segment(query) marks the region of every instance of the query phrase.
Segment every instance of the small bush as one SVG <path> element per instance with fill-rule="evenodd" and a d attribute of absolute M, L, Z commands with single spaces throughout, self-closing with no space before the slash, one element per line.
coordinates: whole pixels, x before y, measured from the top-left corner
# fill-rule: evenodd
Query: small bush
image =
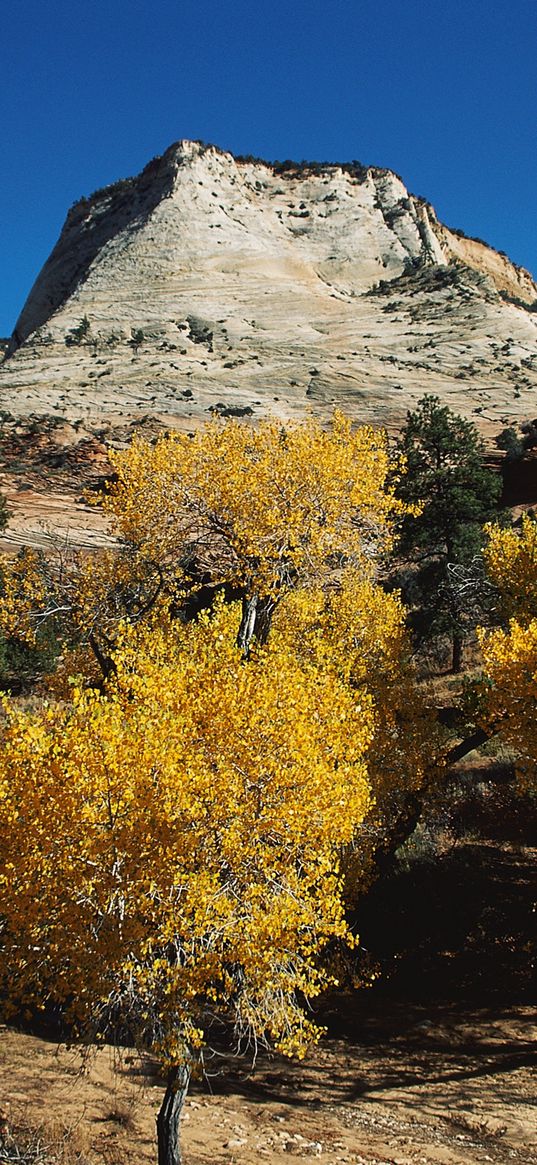
<path fill-rule="evenodd" d="M 510 461 L 517 460 L 523 456 L 524 450 L 523 444 L 516 431 L 513 427 L 509 427 L 502 430 L 494 440 L 498 448 L 504 450 L 506 454 L 506 459 Z"/>
<path fill-rule="evenodd" d="M 65 337 L 65 344 L 68 346 L 76 346 L 81 344 L 88 338 L 91 326 L 87 315 L 85 315 L 76 326 L 68 331 Z"/>

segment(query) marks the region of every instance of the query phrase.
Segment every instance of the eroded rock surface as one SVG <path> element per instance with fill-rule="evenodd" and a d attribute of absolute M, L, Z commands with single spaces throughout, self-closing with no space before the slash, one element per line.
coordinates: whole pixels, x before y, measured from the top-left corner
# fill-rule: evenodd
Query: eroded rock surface
<path fill-rule="evenodd" d="M 151 413 L 181 427 L 192 428 L 211 415 L 300 417 L 310 410 L 325 417 L 337 406 L 357 420 L 397 426 L 409 406 L 429 391 L 491 431 L 536 413 L 537 353 L 537 288 L 529 275 L 483 243 L 461 237 L 440 224 L 432 208 L 410 194 L 395 173 L 356 165 L 279 165 L 234 158 L 214 148 L 182 140 L 148 165 L 139 177 L 125 180 L 77 203 L 69 213 L 60 238 L 28 297 L 0 372 L 0 407 L 17 416 L 49 413 L 93 421 Z"/>

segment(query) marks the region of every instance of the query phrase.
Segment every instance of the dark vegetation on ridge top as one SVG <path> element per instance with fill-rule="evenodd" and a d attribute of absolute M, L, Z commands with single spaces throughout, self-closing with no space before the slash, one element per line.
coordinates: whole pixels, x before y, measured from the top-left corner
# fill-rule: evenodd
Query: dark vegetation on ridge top
<path fill-rule="evenodd" d="M 405 185 L 403 177 L 397 172 L 386 167 L 380 167 L 373 164 L 367 165 L 356 159 L 348 161 L 292 160 L 268 160 L 252 154 L 242 155 L 235 155 L 213 143 L 197 139 L 193 143 L 199 146 L 202 153 L 213 151 L 222 156 L 230 154 L 238 165 L 260 165 L 270 170 L 276 175 L 291 178 L 317 176 L 336 170 L 341 170 L 360 184 L 366 181 L 369 174 L 376 178 L 390 173 Z M 82 196 L 71 206 L 71 212 L 76 209 L 84 209 L 95 201 L 105 197 L 110 198 L 127 192 L 134 184 L 152 178 L 176 151 L 181 144 L 180 139 L 170 145 L 163 154 L 154 156 L 138 175 L 120 179 L 110 184 L 97 189 L 88 196 Z M 458 237 L 480 244 L 508 259 L 507 254 L 478 236 L 468 235 L 462 228 L 446 227 L 450 232 Z M 427 198 L 409 193 L 418 203 L 431 209 L 435 213 Z M 527 272 L 525 268 L 509 260 L 517 271 Z"/>

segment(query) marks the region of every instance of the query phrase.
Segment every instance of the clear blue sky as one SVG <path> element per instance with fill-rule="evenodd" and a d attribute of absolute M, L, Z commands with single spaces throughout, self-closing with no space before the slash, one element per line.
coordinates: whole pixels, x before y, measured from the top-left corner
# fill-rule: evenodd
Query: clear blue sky
<path fill-rule="evenodd" d="M 359 160 L 397 170 L 412 192 L 428 197 L 444 221 L 485 239 L 537 274 L 537 131 L 537 0 L 266 0 L 59 0 L 13 0 L 2 16 L 0 196 L 0 336 L 9 334 L 34 279 L 59 234 L 68 207 L 79 196 L 135 172 L 177 138 L 201 138 L 237 153 L 250 153 L 271 159 Z"/>

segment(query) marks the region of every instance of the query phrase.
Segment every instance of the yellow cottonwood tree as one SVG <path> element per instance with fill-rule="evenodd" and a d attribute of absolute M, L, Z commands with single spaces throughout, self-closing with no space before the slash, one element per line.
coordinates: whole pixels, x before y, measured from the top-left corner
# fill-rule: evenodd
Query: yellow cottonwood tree
<path fill-rule="evenodd" d="M 238 642 L 247 651 L 252 638 L 266 639 L 275 606 L 296 586 L 317 585 L 346 564 L 366 571 L 390 543 L 394 516 L 405 510 L 394 496 L 394 476 L 385 434 L 366 427 L 353 431 L 348 420 L 336 412 L 329 429 L 323 429 L 316 420 L 285 426 L 268 420 L 256 429 L 237 423 L 211 423 L 192 437 L 176 433 L 152 446 L 138 440 L 125 452 L 112 456 L 119 479 L 105 503 L 125 544 L 146 562 L 157 563 L 168 592 L 179 596 L 182 588 L 203 579 L 239 588 L 244 598 Z"/>
<path fill-rule="evenodd" d="M 274 1040 L 284 1051 L 301 1053 L 313 1032 L 296 1001 L 316 994 L 326 982 L 318 957 L 331 938 L 350 938 L 344 919 L 344 867 L 363 886 L 371 859 L 372 838 L 387 830 L 424 774 L 425 740 L 410 669 L 402 605 L 374 580 L 402 505 L 393 498 L 394 478 L 385 437 L 336 417 L 326 432 L 313 420 L 302 426 L 211 424 L 194 437 L 174 436 L 151 446 L 139 442 L 115 457 L 118 479 L 105 503 L 119 538 L 117 553 L 60 560 L 59 569 L 31 553 L 5 569 L 4 626 L 30 639 L 44 618 L 65 618 L 72 642 L 91 643 L 106 678 L 96 690 L 84 659 L 79 687 L 69 699 L 32 714 L 7 704 L 8 727 L 0 753 L 0 905 L 4 991 L 16 1002 L 59 1001 L 82 1031 L 109 1036 L 116 1028 L 154 1051 L 170 1069 L 169 1085 L 159 1118 L 160 1165 L 177 1160 L 179 1113 L 191 1066 L 210 1037 L 210 1017 L 220 1012 L 243 1030 Z M 200 614 L 208 590 L 210 611 Z M 242 602 L 222 604 L 234 592 Z"/>
<path fill-rule="evenodd" d="M 513 618 L 507 630 L 497 630 L 483 636 L 481 643 L 486 675 L 491 685 L 486 702 L 486 722 L 494 725 L 497 732 L 516 754 L 516 767 L 522 789 L 526 791 L 536 787 L 537 761 L 537 619 L 533 619 L 526 625 Z"/>
<path fill-rule="evenodd" d="M 127 451 L 111 455 L 119 478 L 103 501 L 118 539 L 117 553 L 104 553 L 92 559 L 60 548 L 50 559 L 31 551 L 4 566 L 4 603 L 0 615 L 0 629 L 31 641 L 42 620 L 60 615 L 72 641 L 90 642 L 102 664 L 121 618 L 139 622 L 154 607 L 172 602 L 178 614 L 187 603 L 203 605 L 205 591 L 223 586 L 244 600 L 238 639 L 246 652 L 253 638 L 266 639 L 275 607 L 293 588 L 320 584 L 350 563 L 367 574 L 390 543 L 394 518 L 405 509 L 394 497 L 394 475 L 385 435 L 364 427 L 353 431 L 349 422 L 337 413 L 326 431 L 314 420 L 284 427 L 268 420 L 255 429 L 243 424 L 212 422 L 192 437 L 174 433 L 153 446 L 139 438 Z"/>
<path fill-rule="evenodd" d="M 508 622 L 506 627 L 489 632 L 482 631 L 480 637 L 486 675 L 489 685 L 486 702 L 486 723 L 494 725 L 495 729 L 517 755 L 517 768 L 523 789 L 534 787 L 537 770 L 537 523 L 528 516 L 524 516 L 519 530 L 489 527 L 489 542 L 484 554 L 490 577 L 499 590 L 502 610 Z"/>
<path fill-rule="evenodd" d="M 537 522 L 527 515 L 523 515 L 520 528 L 508 528 L 492 525 L 487 527 L 488 543 L 484 551 L 485 561 L 490 578 L 499 590 L 503 615 L 524 621 L 537 616 Z"/>
<path fill-rule="evenodd" d="M 335 556 L 356 562 L 376 556 L 387 539 L 391 517 L 403 509 L 387 485 L 390 462 L 385 434 L 368 428 L 352 429 L 349 421 L 336 412 L 330 428 L 324 430 L 316 420 L 284 426 L 268 420 L 255 429 L 233 421 L 224 426 L 214 421 L 192 436 L 173 434 L 151 446 L 139 439 L 125 452 L 111 455 L 119 478 L 104 506 L 113 515 L 120 535 L 150 561 L 155 560 L 175 572 L 188 570 L 193 555 L 200 567 L 213 571 L 216 562 L 220 575 L 255 592 L 273 595 L 299 581 L 316 580 Z"/>
<path fill-rule="evenodd" d="M 17 1003 L 61 1002 L 72 1022 L 87 1034 L 107 1036 L 116 1026 L 154 1052 L 171 1071 L 160 1120 L 160 1161 L 177 1160 L 177 1126 L 189 1071 L 206 1039 L 215 1010 L 234 1021 L 239 1031 L 273 1039 L 284 1052 L 301 1054 L 315 1030 L 305 1019 L 296 997 L 316 995 L 326 981 L 317 957 L 331 937 L 349 937 L 344 918 L 340 856 L 368 812 L 371 796 L 365 757 L 374 731 L 372 702 L 364 692 L 358 700 L 333 667 L 321 668 L 297 653 L 279 636 L 245 661 L 235 643 L 236 609 L 220 605 L 214 614 L 189 625 L 125 633 L 116 654 L 116 674 L 106 693 L 75 691 L 72 706 L 51 706 L 33 714 L 6 703 L 7 725 L 0 756 L 0 893 L 2 990 Z"/>

